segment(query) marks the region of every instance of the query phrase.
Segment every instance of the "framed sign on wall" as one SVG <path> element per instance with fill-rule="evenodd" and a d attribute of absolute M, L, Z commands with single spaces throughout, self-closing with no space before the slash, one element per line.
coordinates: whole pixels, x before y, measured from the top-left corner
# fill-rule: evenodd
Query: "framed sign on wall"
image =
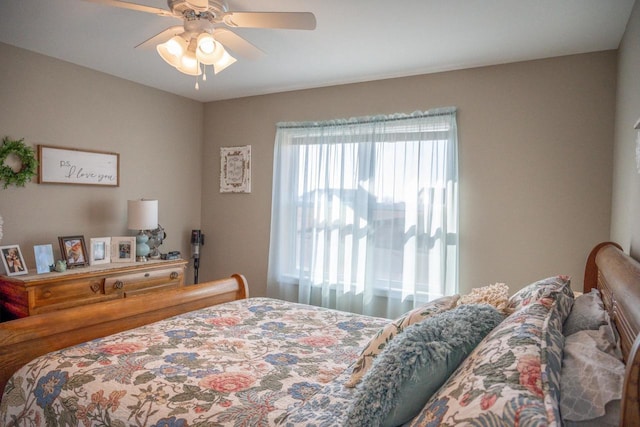
<path fill-rule="evenodd" d="M 42 145 L 38 145 L 39 170 L 38 177 L 38 183 L 53 183 L 110 186 L 119 187 L 119 153 L 77 149 Z"/>
<path fill-rule="evenodd" d="M 236 147 L 220 147 L 221 161 L 220 192 L 251 193 L 251 145 Z"/>

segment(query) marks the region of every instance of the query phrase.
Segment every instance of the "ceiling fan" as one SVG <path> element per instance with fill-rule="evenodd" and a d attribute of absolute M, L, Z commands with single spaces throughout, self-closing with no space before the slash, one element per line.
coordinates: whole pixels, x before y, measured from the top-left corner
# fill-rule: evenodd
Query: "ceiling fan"
<path fill-rule="evenodd" d="M 166 62 L 185 74 L 198 76 L 203 73 L 200 65 L 212 65 L 216 74 L 237 61 L 226 49 L 230 49 L 233 53 L 246 58 L 254 59 L 264 55 L 262 51 L 234 32 L 229 28 L 255 28 L 313 30 L 316 26 L 315 16 L 309 12 L 251 12 L 229 11 L 225 0 L 167 0 L 168 10 L 119 0 L 85 0 L 85 1 L 154 14 L 164 17 L 176 18 L 183 21 L 182 25 L 172 26 L 136 46 L 141 47 L 155 45 L 159 54 Z M 205 73 L 202 80 L 206 80 Z"/>

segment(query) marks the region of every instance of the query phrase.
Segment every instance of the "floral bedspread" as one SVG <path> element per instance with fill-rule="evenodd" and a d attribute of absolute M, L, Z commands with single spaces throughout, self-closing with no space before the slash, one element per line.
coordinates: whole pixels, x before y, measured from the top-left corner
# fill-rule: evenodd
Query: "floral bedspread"
<path fill-rule="evenodd" d="M 296 422 L 285 415 L 288 410 L 294 410 L 319 392 L 331 389 L 330 383 L 352 363 L 372 335 L 389 321 L 364 316 L 264 298 L 252 298 L 207 308 L 42 356 L 20 369 L 7 384 L 0 406 L 0 425 L 33 426 L 57 425 L 112 426 L 263 426 Z M 327 394 L 325 403 L 330 407 L 331 396 Z M 344 398 L 338 398 L 342 407 Z"/>

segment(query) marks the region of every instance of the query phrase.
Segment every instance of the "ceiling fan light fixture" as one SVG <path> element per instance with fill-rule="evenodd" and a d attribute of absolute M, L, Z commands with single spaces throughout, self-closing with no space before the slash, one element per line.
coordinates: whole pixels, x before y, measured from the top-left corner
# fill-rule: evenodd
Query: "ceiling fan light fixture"
<path fill-rule="evenodd" d="M 173 66 L 176 67 L 180 66 L 182 58 L 187 49 L 187 41 L 183 38 L 179 36 L 174 36 L 169 40 L 165 43 L 157 45 L 157 51 L 158 53 L 164 61 Z"/>
<path fill-rule="evenodd" d="M 157 15 L 181 19 L 183 23 L 182 27 L 176 26 L 168 28 L 137 46 L 150 46 L 161 41 L 168 40 L 155 46 L 160 57 L 167 63 L 186 75 L 199 76 L 204 73 L 200 66 L 213 65 L 215 75 L 236 62 L 236 58 L 226 51 L 225 46 L 229 46 L 232 52 L 250 59 L 258 59 L 265 53 L 234 32 L 221 26 L 246 28 L 285 29 L 312 30 L 316 28 L 316 18 L 311 12 L 273 12 L 229 11 L 226 0 L 166 0 L 169 10 L 143 5 L 126 0 L 87 0 L 121 8 L 136 10 Z M 196 88 L 197 90 L 199 77 L 196 77 Z M 206 81 L 206 73 L 201 80 Z"/>

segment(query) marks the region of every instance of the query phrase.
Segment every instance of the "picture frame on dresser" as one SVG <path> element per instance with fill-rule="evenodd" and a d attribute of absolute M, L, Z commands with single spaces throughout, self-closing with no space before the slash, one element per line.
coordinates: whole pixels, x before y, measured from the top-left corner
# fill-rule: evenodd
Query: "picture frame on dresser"
<path fill-rule="evenodd" d="M 90 265 L 94 265 L 107 264 L 111 262 L 111 237 L 102 237 L 98 238 L 90 238 L 89 257 Z"/>
<path fill-rule="evenodd" d="M 2 261 L 7 276 L 13 276 L 25 274 L 28 274 L 28 270 L 25 263 L 23 256 L 20 249 L 19 245 L 8 245 L 4 246 L 0 246 L 0 252 L 2 256 Z"/>
<path fill-rule="evenodd" d="M 80 267 L 88 265 L 88 260 L 86 246 L 84 236 L 77 235 L 79 236 L 69 236 L 59 237 L 59 244 L 62 256 L 67 263 L 67 268 Z"/>
<path fill-rule="evenodd" d="M 135 262 L 136 252 L 136 236 L 120 236 L 118 237 L 111 237 L 111 262 Z"/>
<path fill-rule="evenodd" d="M 34 245 L 34 254 L 36 262 L 36 270 L 38 274 L 42 274 L 51 272 L 54 266 L 54 262 L 53 248 L 52 244 L 45 244 L 41 245 Z"/>

